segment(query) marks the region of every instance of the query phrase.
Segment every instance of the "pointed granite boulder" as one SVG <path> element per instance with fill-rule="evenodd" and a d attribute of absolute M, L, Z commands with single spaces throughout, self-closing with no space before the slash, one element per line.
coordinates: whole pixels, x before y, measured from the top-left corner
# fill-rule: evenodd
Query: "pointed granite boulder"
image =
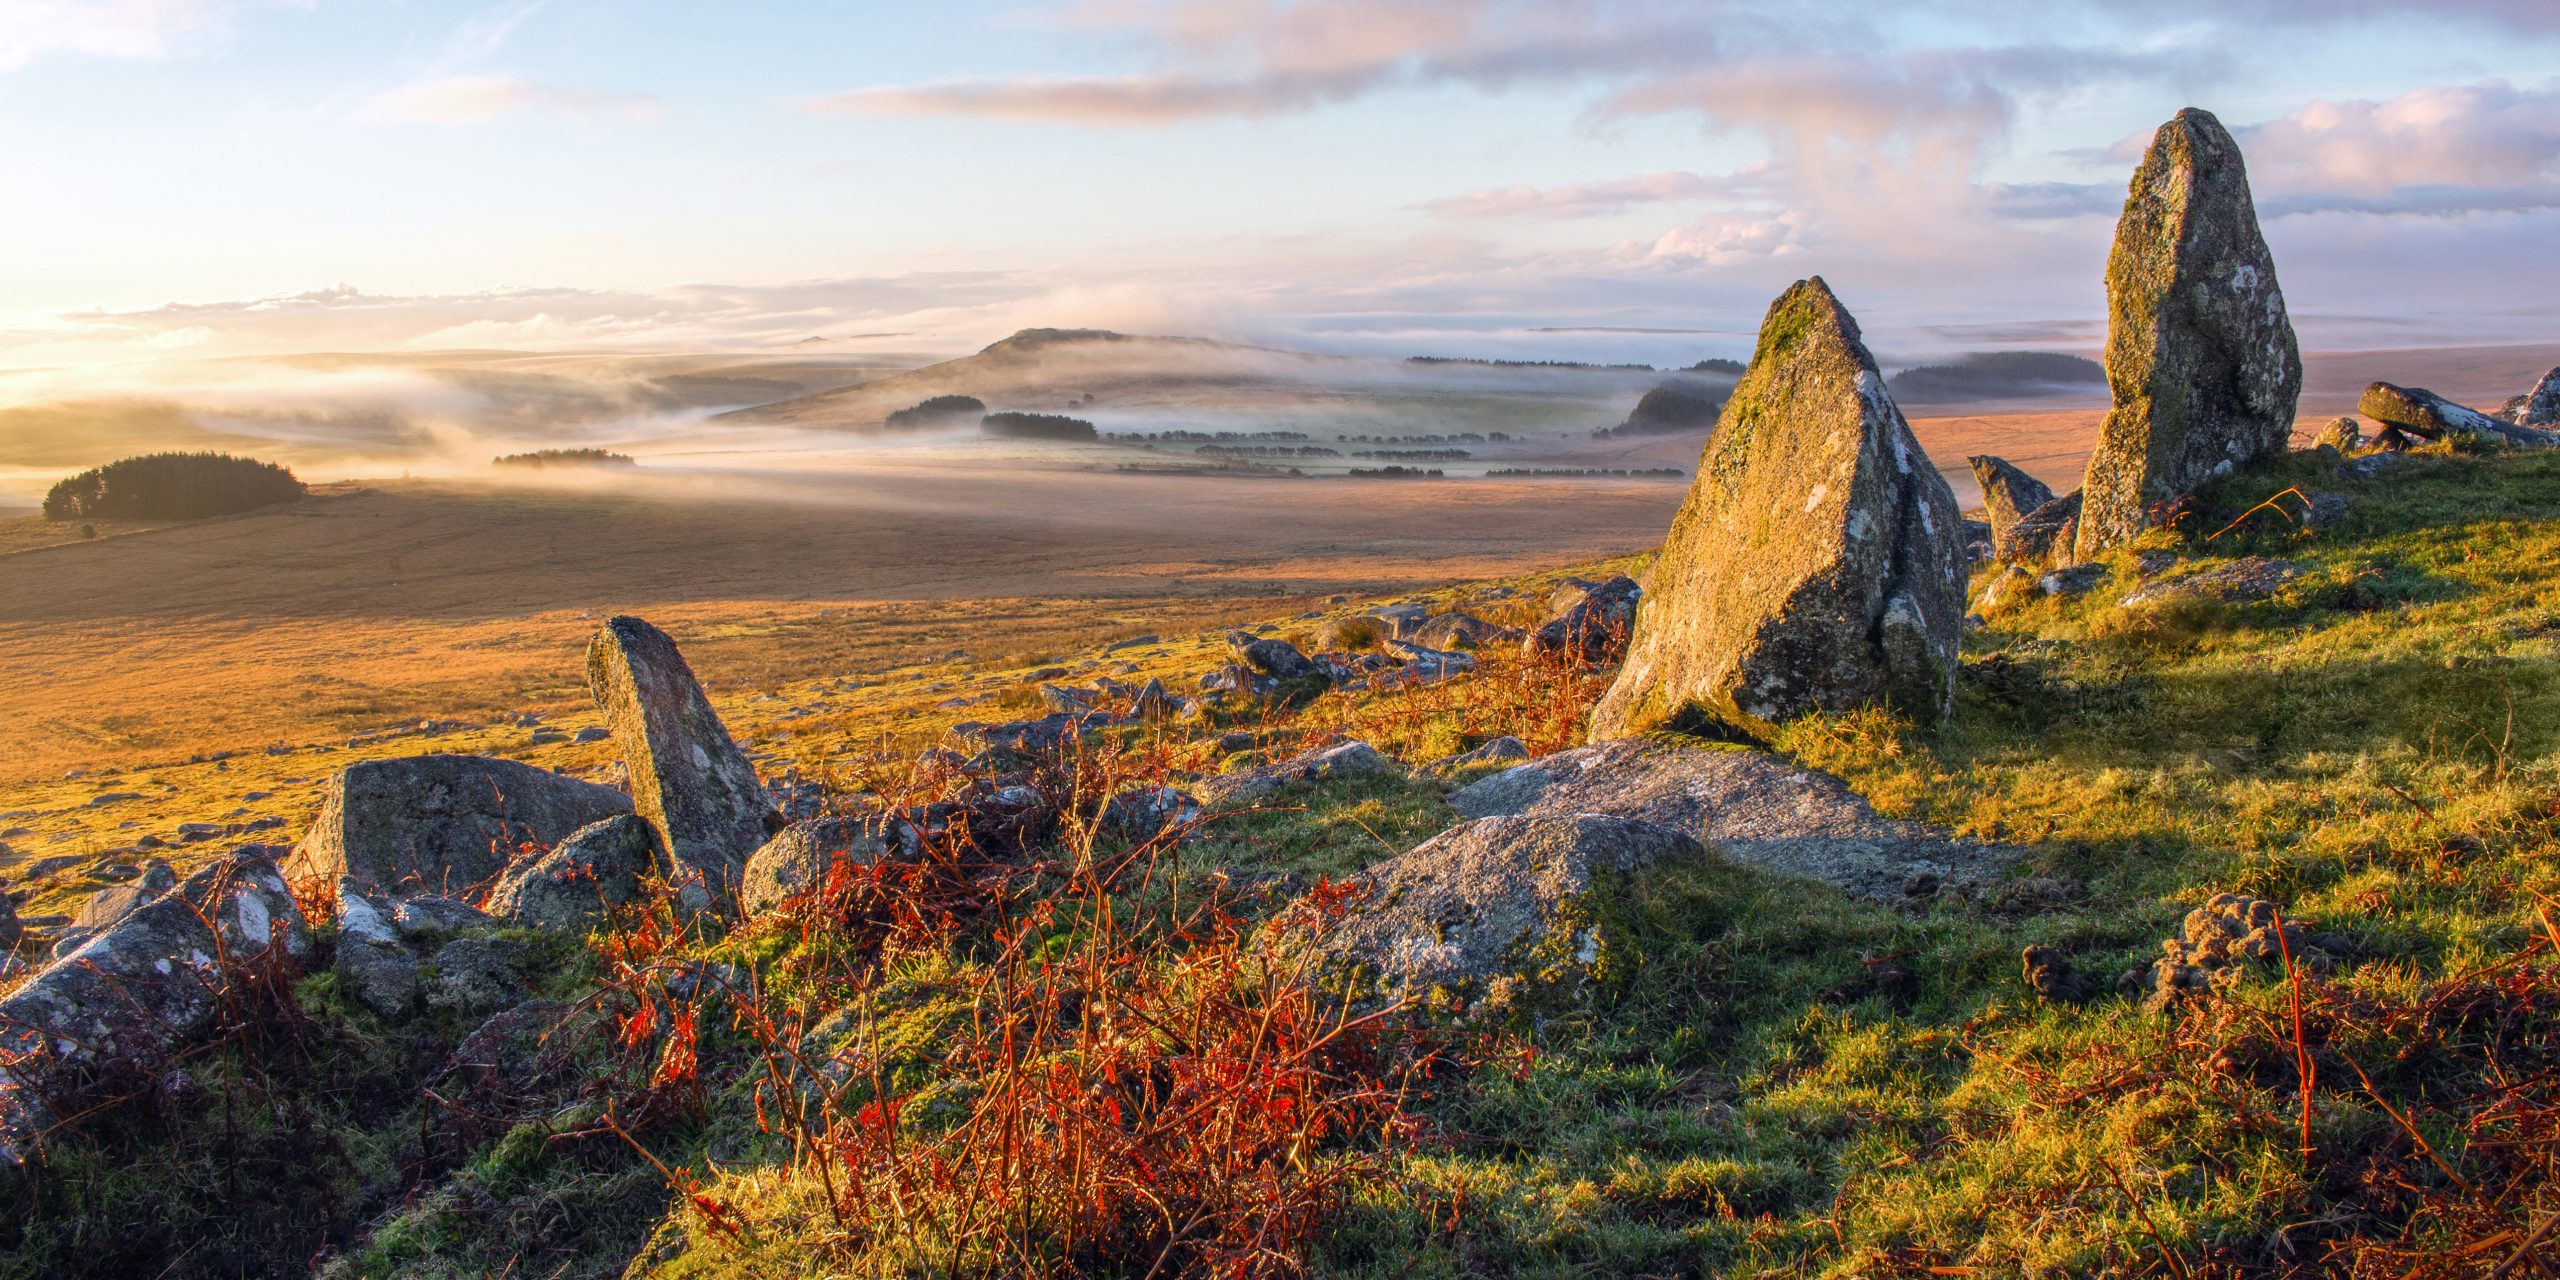
<path fill-rule="evenodd" d="M 2303 374 L 2299 351 L 2268 248 L 2261 235 L 2239 146 L 2211 114 L 2191 107 L 2160 128 L 2133 179 L 2108 264 L 2109 334 L 2105 366 L 2115 401 L 2085 475 L 2076 553 L 2083 561 L 2132 537 L 2153 523 L 2156 512 L 2215 476 L 2287 448 Z"/>
<path fill-rule="evenodd" d="M 713 709 L 675 644 L 664 632 L 637 617 L 610 618 L 589 646 L 588 682 L 629 772 L 629 791 L 638 815 L 654 829 L 691 908 L 698 909 L 733 895 L 746 858 L 783 824 L 750 765 Z"/>
<path fill-rule="evenodd" d="M 1967 459 L 1980 487 L 1994 545 L 2003 540 L 2019 520 L 2055 498 L 2050 487 L 2004 459 L 1990 455 L 1974 455 Z"/>
<path fill-rule="evenodd" d="M 2496 416 L 2510 425 L 2560 430 L 2560 367 L 2555 367 L 2542 377 L 2531 392 L 2508 401 Z"/>
<path fill-rule="evenodd" d="M 1963 600 L 1963 531 L 1952 492 L 1918 445 L 1850 316 L 1819 277 L 1797 283 L 1774 302 L 1762 324 L 1754 360 L 1723 411 L 1639 605 L 1627 660 L 1594 716 L 1594 738 L 1628 737 L 1660 727 L 1713 719 L 1757 735 L 1796 715 L 1882 703 L 1931 725 L 1950 705 Z"/>

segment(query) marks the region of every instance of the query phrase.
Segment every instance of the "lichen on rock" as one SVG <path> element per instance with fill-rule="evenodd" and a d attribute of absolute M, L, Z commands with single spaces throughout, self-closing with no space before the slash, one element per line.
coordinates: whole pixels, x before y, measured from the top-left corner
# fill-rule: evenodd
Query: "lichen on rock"
<path fill-rule="evenodd" d="M 2301 356 L 2270 253 L 2260 230 L 2239 145 L 2211 113 L 2189 107 L 2159 128 L 2132 181 L 2107 268 L 2109 328 L 2106 364 L 2114 400 L 2086 474 L 2076 540 L 2076 557 L 2090 560 L 2148 528 L 2158 512 L 2215 476 L 2286 449 L 2302 381 Z"/>
<path fill-rule="evenodd" d="M 1819 277 L 1796 283 L 1773 303 L 1761 328 L 1757 352 L 1712 435 L 1637 612 L 1626 664 L 1592 719 L 1594 738 L 1625 737 L 1702 717 L 1760 735 L 1798 715 L 1883 703 L 1924 724 L 1935 724 L 1949 709 L 1964 600 L 1962 529 L 1952 491 L 1928 459 L 1890 395 L 1853 319 Z"/>

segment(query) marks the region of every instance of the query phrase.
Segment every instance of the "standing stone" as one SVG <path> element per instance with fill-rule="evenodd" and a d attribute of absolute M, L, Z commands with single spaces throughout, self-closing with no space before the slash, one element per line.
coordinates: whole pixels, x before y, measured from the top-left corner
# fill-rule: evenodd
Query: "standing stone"
<path fill-rule="evenodd" d="M 2076 553 L 2084 561 L 2135 536 L 2151 523 L 2155 509 L 2183 497 L 2210 478 L 2287 448 L 2303 376 L 2299 350 L 2267 246 L 2261 236 L 2239 146 L 2211 114 L 2190 107 L 2160 128 L 2135 175 L 2109 260 L 2107 279 L 2110 315 L 2106 365 L 2114 400 L 2084 480 Z"/>
<path fill-rule="evenodd" d="M 617 616 L 609 619 L 590 645 L 587 679 L 628 771 L 631 796 L 638 815 L 655 829 L 690 910 L 700 910 L 732 896 L 746 857 L 783 825 L 750 765 L 725 728 L 672 640 L 662 631 L 637 617 Z"/>
<path fill-rule="evenodd" d="M 1991 541 L 1995 547 L 2021 518 L 2055 498 L 2050 487 L 2003 459 L 1993 455 L 1974 455 L 1967 459 L 1981 488 L 1989 520 Z"/>
<path fill-rule="evenodd" d="M 2560 368 L 2554 368 L 2543 376 L 2532 391 L 2508 401 L 2497 416 L 2512 425 L 2560 430 Z"/>
<path fill-rule="evenodd" d="M 1795 715 L 1883 703 L 1933 725 L 1951 706 L 1965 580 L 1962 529 L 1952 492 L 1915 440 L 1850 316 L 1819 277 L 1796 283 L 1773 303 L 1762 325 L 1753 362 L 1728 401 L 1638 607 L 1626 665 L 1593 716 L 1594 738 L 1626 737 L 1702 715 L 1758 734 Z"/>

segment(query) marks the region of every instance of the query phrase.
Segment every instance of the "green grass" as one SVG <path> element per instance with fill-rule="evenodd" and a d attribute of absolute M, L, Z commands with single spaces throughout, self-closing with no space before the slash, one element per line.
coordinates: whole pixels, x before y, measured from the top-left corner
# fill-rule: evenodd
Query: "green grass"
<path fill-rule="evenodd" d="M 2298 458 L 2218 484 L 2188 521 L 2111 556 L 2103 585 L 2079 599 L 2025 598 L 1966 636 L 1957 713 L 1933 736 L 1874 712 L 1791 723 L 1773 746 L 1844 778 L 1882 810 L 2016 848 L 2006 884 L 1887 907 L 1716 859 L 1655 870 L 1598 897 L 1609 958 L 1590 986 L 1488 1024 L 1438 1028 L 1454 1064 L 1413 1099 L 1421 1129 L 1354 1189 L 1308 1262 L 1316 1274 L 1361 1277 L 1895 1275 L 2111 1276 L 2319 1274 L 2334 1247 L 2439 1249 L 2492 1234 L 2453 1209 L 2455 1189 L 2352 1073 L 2359 1066 L 2448 1162 L 2474 1172 L 2502 1157 L 2464 1132 L 2496 1089 L 2484 1050 L 2559 1071 L 2560 1004 L 2526 978 L 2475 979 L 2538 944 L 2560 863 L 2560 458 L 2430 456 L 2354 483 Z M 744 1236 L 713 1229 L 618 1139 L 594 1137 L 592 1109 L 496 1132 L 402 1196 L 392 1133 L 421 1114 L 399 1091 L 391 1038 L 319 979 L 305 984 L 318 1048 L 269 1073 L 279 1105 L 232 1148 L 127 1115 L 72 1150 L 0 1271 L 83 1248 L 163 1194 L 210 1223 L 237 1152 L 332 1151 L 302 1163 L 349 1275 L 461 1276 L 539 1256 L 545 1273 L 703 1276 L 930 1273 L 935 1266 L 830 1234 L 820 1193 L 755 1122 L 743 1031 L 707 1030 L 704 1110 L 646 1134 L 653 1152 L 745 1216 Z M 942 1098 L 908 1123 L 949 1125 L 974 1096 L 937 1055 L 977 1018 L 995 935 L 966 929 L 875 965 L 847 940 L 763 929 L 690 952 L 758 972 L 776 1004 L 829 1027 L 830 1044 L 877 1062 L 891 1093 Z M 1354 873 L 1447 827 L 1446 783 L 1423 778 L 1344 778 L 1291 786 L 1251 813 L 1215 821 L 1181 852 L 1175 881 L 1127 891 L 1110 909 L 1149 919 L 1219 877 L 1295 886 Z M 1208 740 L 1230 721 L 1265 731 L 1270 758 L 1342 731 L 1421 763 L 1548 716 L 1556 689 L 1496 667 L 1474 680 L 1387 695 L 1327 696 L 1119 745 L 1214 771 Z M 2259 895 L 2343 948 L 2338 969 L 2306 979 L 2306 1045 L 2320 1056 L 2305 1158 L 2289 986 L 2269 967 L 2192 1010 L 2153 1011 L 2116 983 L 2215 892 Z M 2284 556 L 2308 572 L 2272 601 L 2121 607 L 2148 552 L 2208 568 L 2245 554 Z M 920 743 L 971 712 L 907 693 L 798 730 L 797 748 Z M 2082 1006 L 2041 1004 L 2020 979 L 2020 951 L 2056 947 L 2104 992 Z M 2234 515 L 2287 488 L 2350 495 L 2343 520 L 2310 533 L 2263 512 L 2219 534 Z M 1535 621 L 1546 578 L 1497 606 L 1454 588 L 1441 601 L 1511 622 Z M 1092 902 L 1073 902 L 1034 944 L 1064 955 L 1090 939 Z M 289 1231 L 252 1212 L 209 1237 L 253 1254 Z M 2516 1183 L 2509 1205 L 2526 1226 L 2558 1207 L 2548 1177 Z M 1216 636 L 1169 637 L 1166 677 L 1215 661 Z M 240 1079 L 247 1059 L 229 1050 L 197 1068 L 207 1082 Z M 596 966 L 560 956 L 558 993 L 593 982 Z"/>

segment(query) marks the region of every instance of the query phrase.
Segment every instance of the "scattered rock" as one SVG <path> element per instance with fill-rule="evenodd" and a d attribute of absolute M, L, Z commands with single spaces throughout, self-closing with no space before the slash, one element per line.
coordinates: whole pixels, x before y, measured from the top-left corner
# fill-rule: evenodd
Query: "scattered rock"
<path fill-rule="evenodd" d="M 288 874 L 329 883 L 352 876 L 370 893 L 392 897 L 469 890 L 494 879 L 521 845 L 550 846 L 581 827 L 632 809 L 632 801 L 618 791 L 506 760 L 453 754 L 366 761 L 337 773 L 327 785 L 320 814 L 287 860 Z"/>
<path fill-rule="evenodd" d="M 1321 674 L 1315 664 L 1293 645 L 1279 639 L 1257 639 L 1250 632 L 1236 631 L 1227 636 L 1228 645 L 1238 664 L 1278 680 L 1292 680 Z"/>
<path fill-rule="evenodd" d="M 2240 147 L 2212 114 L 2190 107 L 2159 128 L 2133 180 L 2106 270 L 2110 320 L 2106 363 L 2115 398 L 2082 484 L 2085 498 L 2074 545 L 2079 559 L 2092 559 L 2149 527 L 2157 511 L 2216 476 L 2286 449 L 2303 378 L 2299 350 L 2270 254 L 2259 229 Z"/>
<path fill-rule="evenodd" d="M 431 964 L 432 976 L 424 982 L 424 995 L 431 1006 L 475 1013 L 493 1012 L 518 1003 L 529 993 L 524 968 L 528 957 L 522 943 L 504 937 L 462 937 L 447 943 L 435 951 Z"/>
<path fill-rule="evenodd" d="M 2315 436 L 2313 442 L 2314 447 L 2328 447 L 2343 455 L 2353 454 L 2362 445 L 2362 432 L 2360 420 L 2352 416 L 2341 416 L 2330 420 Z"/>
<path fill-rule="evenodd" d="M 834 817 L 807 820 L 791 824 L 748 858 L 740 891 L 741 908 L 750 915 L 768 912 L 824 887 L 838 868 L 864 867 L 889 854 L 892 845 L 913 840 L 913 833 L 878 816 L 860 818 Z"/>
<path fill-rule="evenodd" d="M 1132 716 L 1143 723 L 1161 723 L 1179 718 L 1182 712 L 1180 702 L 1172 696 L 1160 680 L 1151 678 L 1132 697 Z"/>
<path fill-rule="evenodd" d="M 1097 694 L 1091 690 L 1051 684 L 1038 685 L 1038 696 L 1049 713 L 1079 714 L 1092 710 L 1097 700 Z"/>
<path fill-rule="evenodd" d="M 588 684 L 612 731 L 628 771 L 635 812 L 658 832 L 660 848 L 685 883 L 679 890 L 689 910 L 701 911 L 728 897 L 747 856 L 779 829 L 782 820 L 766 797 L 753 770 L 710 705 L 670 637 L 635 616 L 610 618 L 589 647 Z"/>
<path fill-rule="evenodd" d="M 362 1004 L 384 1018 L 400 1018 L 416 1003 L 420 989 L 419 963 L 404 943 L 394 923 L 391 903 L 364 893 L 362 885 L 350 878 L 339 881 L 337 903 L 339 937 L 332 968 Z"/>
<path fill-rule="evenodd" d="M 1471 654 L 1433 649 L 1411 641 L 1390 641 L 1387 646 L 1403 664 L 1403 671 L 1394 673 L 1411 679 L 1430 680 L 1444 679 L 1472 671 L 1478 662 Z"/>
<path fill-rule="evenodd" d="M 1519 629 L 1495 624 L 1465 613 L 1452 613 L 1434 617 L 1415 628 L 1407 639 L 1410 644 L 1436 650 L 1479 649 L 1493 644 L 1518 641 L 1523 634 Z"/>
<path fill-rule="evenodd" d="M 1625 652 L 1643 591 L 1633 578 L 1622 575 L 1592 585 L 1572 578 L 1550 595 L 1550 619 L 1524 640 L 1525 647 L 1532 653 L 1569 655 L 1582 662 L 1596 664 L 1614 660 Z"/>
<path fill-rule="evenodd" d="M 217 860 L 33 976 L 0 1003 L 0 1140 L 0 1161 L 18 1163 L 53 1120 L 48 1094 L 74 1084 L 79 1067 L 110 1062 L 151 1063 L 191 1040 L 208 1026 L 235 972 L 225 967 L 298 962 L 311 952 L 303 917 L 276 867 L 263 853 L 238 852 Z"/>
<path fill-rule="evenodd" d="M 1201 784 L 1202 797 L 1211 804 L 1234 805 L 1258 803 L 1292 783 L 1346 776 L 1395 774 L 1402 771 L 1399 765 L 1364 742 L 1352 741 L 1303 754 L 1278 764 L 1211 777 Z"/>
<path fill-rule="evenodd" d="M 2009 859 L 1999 848 L 1958 839 L 1923 825 L 1883 818 L 1839 780 L 1756 751 L 1688 749 L 1637 738 L 1564 751 L 1503 772 L 1460 789 L 1449 799 L 1454 810 L 1470 818 L 1504 814 L 1561 815 L 1595 813 L 1639 820 L 1681 831 L 1743 863 L 1828 882 L 1860 897 L 1892 902 L 1912 875 L 1926 871 L 1951 884 L 1971 886 L 1997 874 Z"/>
<path fill-rule="evenodd" d="M 1973 455 L 1967 460 L 1983 493 L 1985 509 L 1989 517 L 1989 537 L 1995 548 L 2023 516 L 2055 499 L 2050 487 L 2003 459 L 1993 455 Z"/>
<path fill-rule="evenodd" d="M 1882 702 L 1933 725 L 1951 708 L 1965 577 L 1958 513 L 1951 491 L 1910 432 L 1853 320 L 1818 276 L 1795 285 L 1771 304 L 1749 371 L 1733 391 L 1653 573 L 1624 667 L 1592 718 L 1594 738 L 1624 737 L 1702 716 L 1760 735 L 1798 715 Z"/>
<path fill-rule="evenodd" d="M 1595 922 L 1594 893 L 1603 892 L 1602 874 L 1634 872 L 1663 862 L 1709 856 L 1697 840 L 1681 832 L 1626 818 L 1596 814 L 1493 816 L 1460 824 L 1362 875 L 1365 894 L 1318 945 L 1328 965 L 1362 989 L 1385 998 L 1443 993 L 1467 998 L 1479 1008 L 1504 1008 L 1532 991 L 1579 983 L 1600 967 L 1610 941 Z"/>
<path fill-rule="evenodd" d="M 641 878 L 656 862 L 655 832 L 637 816 L 625 814 L 580 828 L 547 852 L 517 861 L 506 870 L 486 901 L 489 914 L 522 924 L 583 933 L 613 910 L 638 899 Z"/>
<path fill-rule="evenodd" d="M 584 744 L 607 740 L 612 737 L 611 731 L 603 727 L 591 726 L 576 731 L 572 738 L 573 744 Z"/>
<path fill-rule="evenodd" d="M 952 733 L 982 749 L 1028 755 L 1055 751 L 1070 740 L 1078 739 L 1109 726 L 1114 718 L 1097 712 L 1058 712 L 1033 720 L 1006 722 L 992 725 L 969 722 L 953 726 Z"/>
<path fill-rule="evenodd" d="M 2037 580 L 2037 588 L 2042 594 L 2050 596 L 2075 596 L 2087 593 L 2105 579 L 2107 572 L 2104 566 L 2092 563 L 2081 563 L 2062 567 L 2043 574 Z"/>
<path fill-rule="evenodd" d="M 73 916 L 72 927 L 84 938 L 109 928 L 142 906 L 175 888 L 180 879 L 166 860 L 154 858 L 143 864 L 137 878 L 94 892 Z"/>
<path fill-rule="evenodd" d="M 1972 602 L 1968 618 L 1990 613 L 2021 597 L 2023 591 L 2037 580 L 2035 575 L 2015 565 L 2003 565 L 1990 573 L 1984 587 Z"/>
<path fill-rule="evenodd" d="M 2230 603 L 2247 603 L 2271 599 L 2289 584 L 2308 573 L 2301 565 L 2285 560 L 2251 555 L 2214 569 L 2163 577 L 2138 587 L 2123 599 L 2123 606 L 2132 607 L 2183 597 L 2204 598 Z"/>
<path fill-rule="evenodd" d="M 2359 411 L 2393 429 L 2432 440 L 2466 436 L 2492 440 L 2518 447 L 2547 448 L 2560 441 L 2560 435 L 2537 427 L 2515 425 L 2476 411 L 2422 388 L 2413 388 L 2377 381 L 2368 386 L 2358 401 Z"/>
<path fill-rule="evenodd" d="M 1113 795 L 1104 806 L 1100 819 L 1102 830 L 1129 841 L 1140 842 L 1154 838 L 1170 827 L 1181 827 L 1198 821 L 1202 811 L 1198 801 L 1187 793 L 1169 786 L 1139 786 L 1125 789 Z"/>
<path fill-rule="evenodd" d="M 2516 426 L 2550 429 L 2560 429 L 2560 368 L 2554 368 L 2543 376 L 2532 391 L 2507 402 L 2498 416 L 2504 421 Z"/>
<path fill-rule="evenodd" d="M 1445 777 L 1485 765 L 1502 762 L 1527 760 L 1531 757 L 1524 743 L 1515 736 L 1504 735 L 1468 751 L 1445 757 L 1422 767 L 1421 772 L 1428 775 Z"/>
<path fill-rule="evenodd" d="M 2068 559 L 2074 548 L 2082 505 L 2082 493 L 2077 490 L 2045 503 L 2020 517 L 1995 547 L 1995 559 L 2007 564 L 2037 569 Z"/>

